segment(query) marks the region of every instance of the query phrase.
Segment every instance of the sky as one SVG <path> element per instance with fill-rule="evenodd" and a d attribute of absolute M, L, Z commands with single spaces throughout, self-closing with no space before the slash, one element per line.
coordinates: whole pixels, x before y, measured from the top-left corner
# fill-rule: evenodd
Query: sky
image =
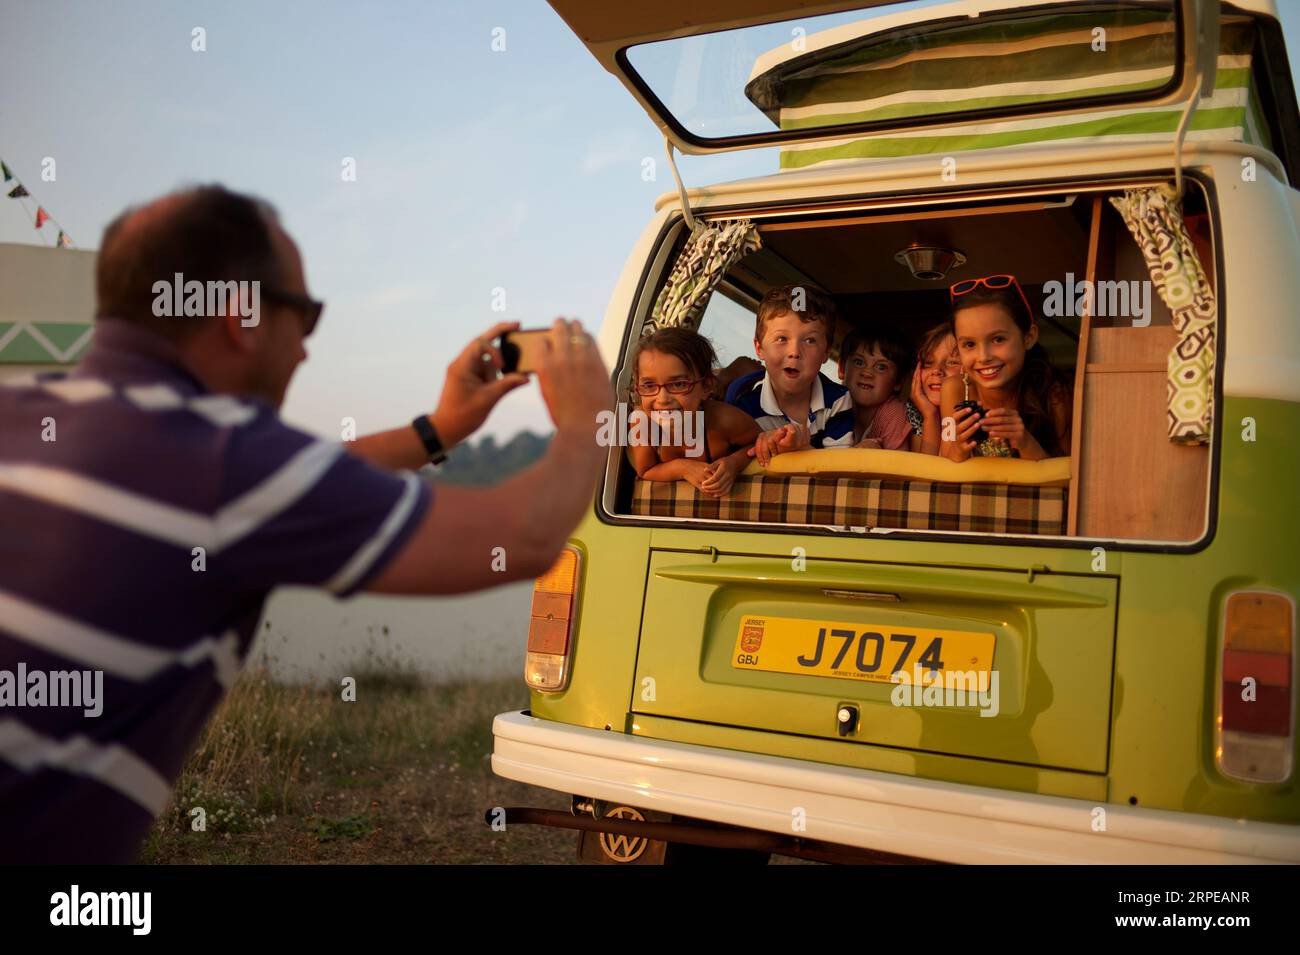
<path fill-rule="evenodd" d="M 317 434 L 338 436 L 343 417 L 355 418 L 358 434 L 399 425 L 435 406 L 448 361 L 477 334 L 501 319 L 536 328 L 563 314 L 596 329 L 627 256 L 651 217 L 656 196 L 675 189 L 657 129 L 616 78 L 606 72 L 542 0 L 365 3 L 294 0 L 199 2 L 56 0 L 0 0 L 0 156 L 81 248 L 96 249 L 104 226 L 123 209 L 189 183 L 215 182 L 271 200 L 303 254 L 310 290 L 328 306 L 286 397 L 284 418 Z M 678 159 L 688 187 L 771 173 L 778 167 L 776 150 Z M 484 431 L 504 440 L 520 429 L 553 430 L 535 383 L 504 398 Z M 0 202 L 0 242 L 41 242 L 17 202 Z M 1281 3 L 1287 40 L 1300 36 L 1300 2 Z M 41 181 L 42 159 L 56 159 L 56 181 Z M 192 50 L 194 28 L 206 31 L 206 51 Z M 355 182 L 341 175 L 346 158 L 355 160 Z M 643 178 L 646 157 L 655 159 L 655 180 Z"/>

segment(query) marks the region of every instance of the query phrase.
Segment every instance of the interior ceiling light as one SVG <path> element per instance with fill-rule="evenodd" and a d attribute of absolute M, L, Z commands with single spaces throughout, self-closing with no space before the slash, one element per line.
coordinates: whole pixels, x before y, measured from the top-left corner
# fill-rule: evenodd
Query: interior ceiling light
<path fill-rule="evenodd" d="M 962 266 L 966 261 L 965 255 L 957 250 L 930 246 L 912 245 L 894 254 L 895 261 L 909 269 L 913 277 L 920 280 L 935 281 L 942 281 L 952 268 Z"/>

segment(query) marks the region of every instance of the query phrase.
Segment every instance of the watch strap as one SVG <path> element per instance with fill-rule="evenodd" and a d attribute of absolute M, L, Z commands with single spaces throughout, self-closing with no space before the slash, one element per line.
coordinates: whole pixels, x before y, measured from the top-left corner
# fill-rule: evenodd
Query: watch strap
<path fill-rule="evenodd" d="M 432 423 L 427 415 L 419 415 L 412 422 L 412 426 L 420 438 L 428 456 L 430 462 L 436 465 L 446 460 L 447 454 L 443 444 Z"/>

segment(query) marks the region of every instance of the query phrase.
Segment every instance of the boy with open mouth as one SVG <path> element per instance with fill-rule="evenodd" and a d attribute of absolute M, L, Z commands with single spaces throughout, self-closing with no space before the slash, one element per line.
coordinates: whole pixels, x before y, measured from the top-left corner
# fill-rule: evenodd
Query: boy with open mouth
<path fill-rule="evenodd" d="M 788 285 L 770 289 L 758 307 L 754 342 L 756 355 L 763 363 L 764 369 L 736 379 L 727 390 L 727 400 L 754 417 L 762 431 L 751 452 L 765 467 L 775 454 L 824 445 L 827 440 L 842 438 L 844 430 L 852 428 L 852 418 L 838 413 L 853 408 L 846 388 L 821 373 L 836 322 L 835 304 L 821 289 L 808 285 Z"/>

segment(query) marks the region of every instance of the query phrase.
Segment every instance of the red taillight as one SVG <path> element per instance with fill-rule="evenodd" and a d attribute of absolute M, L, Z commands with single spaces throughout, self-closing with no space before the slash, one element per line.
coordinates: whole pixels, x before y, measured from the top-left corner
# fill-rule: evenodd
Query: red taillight
<path fill-rule="evenodd" d="M 531 688 L 551 692 L 562 690 L 567 681 L 579 582 L 580 558 L 577 548 L 570 546 L 562 550 L 555 563 L 535 581 L 529 628 L 525 669 L 525 681 Z"/>
<path fill-rule="evenodd" d="M 1294 713 L 1295 603 L 1290 597 L 1279 593 L 1251 591 L 1230 594 L 1224 607 L 1220 697 L 1216 759 L 1222 771 L 1229 776 L 1256 782 L 1282 782 L 1291 776 L 1294 745 Z"/>

